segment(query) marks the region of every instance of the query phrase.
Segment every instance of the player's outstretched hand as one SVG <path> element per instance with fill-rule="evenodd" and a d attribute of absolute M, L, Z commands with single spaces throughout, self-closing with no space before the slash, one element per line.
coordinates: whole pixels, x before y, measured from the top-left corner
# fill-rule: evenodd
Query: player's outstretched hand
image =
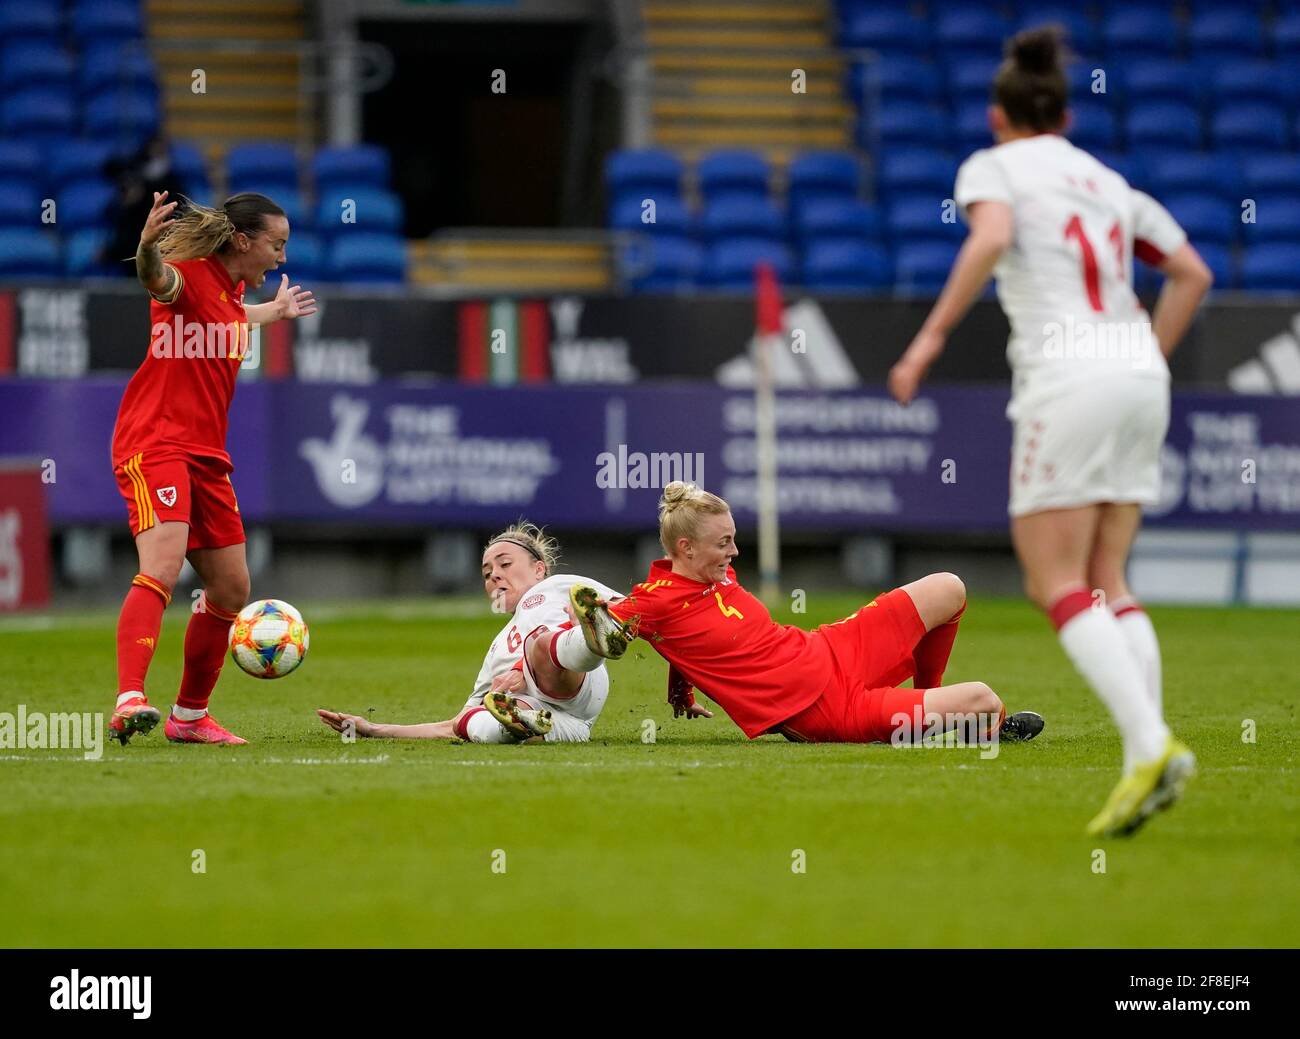
<path fill-rule="evenodd" d="M 318 709 L 317 713 L 323 723 L 338 732 L 345 733 L 351 728 L 357 737 L 367 737 L 373 734 L 372 724 L 365 718 L 322 709 Z"/>
<path fill-rule="evenodd" d="M 297 285 L 290 286 L 288 274 L 282 274 L 282 280 L 274 301 L 282 318 L 293 319 L 314 314 L 318 308 L 312 292 Z"/>
<path fill-rule="evenodd" d="M 491 685 L 491 691 L 495 692 L 518 693 L 524 690 L 526 684 L 522 671 L 512 669 L 494 678 Z"/>
<path fill-rule="evenodd" d="M 166 202 L 168 191 L 154 192 L 154 200 L 141 234 L 141 244 L 148 246 L 154 244 L 174 218 L 173 213 L 178 203 L 174 201 Z"/>
<path fill-rule="evenodd" d="M 697 717 L 712 718 L 713 714 L 710 710 L 700 704 L 696 703 L 679 710 L 675 704 L 674 709 L 674 717 L 678 716 L 684 713 L 688 720 L 692 720 Z"/>

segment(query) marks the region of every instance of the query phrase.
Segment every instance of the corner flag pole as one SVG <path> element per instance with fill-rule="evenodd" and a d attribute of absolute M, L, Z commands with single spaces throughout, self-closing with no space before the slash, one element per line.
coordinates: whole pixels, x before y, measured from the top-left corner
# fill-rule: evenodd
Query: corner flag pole
<path fill-rule="evenodd" d="M 756 269 L 755 420 L 758 539 L 761 597 L 769 607 L 774 606 L 780 594 L 780 543 L 777 486 L 777 426 L 776 421 L 773 353 L 781 348 L 782 332 L 781 293 L 771 264 L 761 262 Z"/>

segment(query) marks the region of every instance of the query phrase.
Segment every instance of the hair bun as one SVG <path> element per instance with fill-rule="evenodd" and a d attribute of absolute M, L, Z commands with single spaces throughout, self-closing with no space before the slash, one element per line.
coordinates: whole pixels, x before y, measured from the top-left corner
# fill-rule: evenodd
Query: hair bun
<path fill-rule="evenodd" d="M 661 500 L 661 506 L 669 508 L 690 500 L 697 496 L 698 490 L 694 484 L 681 481 L 671 481 L 664 488 Z"/>
<path fill-rule="evenodd" d="M 1062 44 L 1060 29 L 1055 26 L 1044 26 L 1019 33 L 1008 43 L 1008 54 L 1020 69 L 1033 75 L 1047 75 L 1059 70 Z"/>

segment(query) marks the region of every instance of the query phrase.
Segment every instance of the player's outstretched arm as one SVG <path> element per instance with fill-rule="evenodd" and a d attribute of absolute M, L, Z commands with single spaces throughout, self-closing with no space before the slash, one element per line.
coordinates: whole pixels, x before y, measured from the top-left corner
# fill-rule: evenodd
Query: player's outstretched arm
<path fill-rule="evenodd" d="M 312 292 L 297 285 L 290 285 L 288 275 L 283 273 L 280 286 L 274 299 L 266 303 L 245 305 L 244 309 L 249 322 L 256 325 L 263 325 L 284 319 L 290 320 L 314 314 L 318 308 Z"/>
<path fill-rule="evenodd" d="M 939 297 L 922 327 L 891 371 L 888 380 L 889 391 L 900 404 L 909 403 L 929 369 L 945 348 L 947 335 L 961 321 L 987 284 L 1000 257 L 1012 243 L 1014 226 L 1012 208 L 1005 203 L 994 201 L 978 201 L 966 208 L 970 230 Z"/>
<path fill-rule="evenodd" d="M 168 298 L 174 289 L 177 276 L 175 269 L 165 264 L 157 244 L 159 239 L 174 218 L 172 214 L 178 203 L 166 201 L 168 192 L 154 192 L 154 201 L 143 228 L 136 256 L 137 278 L 152 295 Z"/>
<path fill-rule="evenodd" d="M 1157 267 L 1165 276 L 1166 280 L 1152 313 L 1152 330 L 1163 354 L 1169 356 L 1182 338 L 1190 324 L 1196 311 L 1213 281 L 1212 272 L 1191 245 L 1185 244 Z"/>
<path fill-rule="evenodd" d="M 359 716 L 345 714 L 318 708 L 317 714 L 324 724 L 340 733 L 352 732 L 356 737 L 382 738 L 437 739 L 451 739 L 455 737 L 454 720 L 408 725 L 375 723 Z"/>

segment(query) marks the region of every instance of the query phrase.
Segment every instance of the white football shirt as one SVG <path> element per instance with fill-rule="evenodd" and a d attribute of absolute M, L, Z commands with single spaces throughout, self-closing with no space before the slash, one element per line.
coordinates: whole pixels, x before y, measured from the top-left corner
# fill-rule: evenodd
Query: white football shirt
<path fill-rule="evenodd" d="M 1168 379 L 1168 368 L 1150 330 L 1149 317 L 1131 288 L 1133 257 L 1155 266 L 1186 243 L 1187 236 L 1168 211 L 1148 195 L 1132 188 L 1123 177 L 1058 134 L 1041 134 L 977 151 L 962 163 L 956 178 L 955 200 L 963 216 L 974 201 L 999 201 L 1013 207 L 1014 241 L 995 267 L 997 297 L 1012 326 L 1007 358 L 1013 372 L 1013 397 L 1036 388 L 1054 388 L 1063 382 L 1119 371 Z"/>
<path fill-rule="evenodd" d="M 523 641 L 533 630 L 543 625 L 555 631 L 570 620 L 564 608 L 568 605 L 570 586 L 580 583 L 592 586 L 604 598 L 611 601 L 622 598 L 622 594 L 590 578 L 569 574 L 548 576 L 528 590 L 519 601 L 513 615 L 489 647 L 471 694 L 465 706 L 480 706 L 494 678 L 508 671 L 521 658 Z M 605 668 L 603 662 L 597 670 Z"/>

